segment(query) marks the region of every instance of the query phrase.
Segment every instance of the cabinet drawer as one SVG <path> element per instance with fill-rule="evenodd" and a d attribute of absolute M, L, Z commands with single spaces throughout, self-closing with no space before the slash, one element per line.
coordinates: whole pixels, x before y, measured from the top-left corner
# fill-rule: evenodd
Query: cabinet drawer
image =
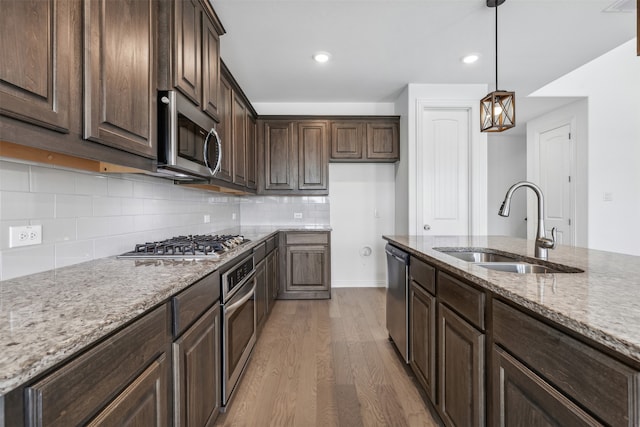
<path fill-rule="evenodd" d="M 410 263 L 410 273 L 411 279 L 418 283 L 424 289 L 435 295 L 436 290 L 435 287 L 435 277 L 436 269 L 418 259 L 411 256 Z"/>
<path fill-rule="evenodd" d="M 624 426 L 636 426 L 640 424 L 640 420 L 638 396 L 640 395 L 640 373 L 558 330 L 527 315 L 499 301 L 495 301 L 493 306 L 494 340 L 526 364 L 539 375 L 609 425 Z"/>
<path fill-rule="evenodd" d="M 173 331 L 174 337 L 181 335 L 185 329 L 191 325 L 204 311 L 220 299 L 220 277 L 219 272 L 215 272 L 200 280 L 172 298 L 173 318 Z"/>
<path fill-rule="evenodd" d="M 286 245 L 299 244 L 317 244 L 328 245 L 328 233 L 320 232 L 314 232 L 310 233 L 286 233 Z"/>
<path fill-rule="evenodd" d="M 272 251 L 277 247 L 278 243 L 277 235 L 274 236 L 266 240 L 266 253 L 268 254 Z"/>
<path fill-rule="evenodd" d="M 154 359 L 168 349 L 169 337 L 169 313 L 168 304 L 164 304 L 106 340 L 38 382 L 25 389 L 27 425 L 66 426 L 84 424 L 98 410 L 102 408 Z"/>
<path fill-rule="evenodd" d="M 254 262 L 256 266 L 260 261 L 262 261 L 266 255 L 267 251 L 266 250 L 266 242 L 264 242 L 254 247 L 253 251 L 254 255 Z"/>
<path fill-rule="evenodd" d="M 439 271 L 438 276 L 438 295 L 440 299 L 474 325 L 482 330 L 485 328 L 484 314 L 485 300 L 485 293 L 450 276 Z"/>

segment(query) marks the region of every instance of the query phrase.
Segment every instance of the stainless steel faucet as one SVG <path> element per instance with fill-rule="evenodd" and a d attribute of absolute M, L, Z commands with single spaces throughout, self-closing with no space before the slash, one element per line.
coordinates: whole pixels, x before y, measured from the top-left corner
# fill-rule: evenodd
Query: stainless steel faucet
<path fill-rule="evenodd" d="M 544 197 L 541 189 L 536 184 L 526 181 L 521 181 L 510 187 L 500 208 L 498 213 L 500 216 L 509 217 L 511 199 L 514 192 L 521 187 L 527 187 L 533 190 L 537 196 L 538 208 L 538 221 L 535 245 L 535 257 L 546 260 L 548 256 L 548 249 L 554 249 L 556 245 L 556 228 L 554 227 L 551 232 L 552 236 L 549 238 L 545 236 L 544 215 Z"/>

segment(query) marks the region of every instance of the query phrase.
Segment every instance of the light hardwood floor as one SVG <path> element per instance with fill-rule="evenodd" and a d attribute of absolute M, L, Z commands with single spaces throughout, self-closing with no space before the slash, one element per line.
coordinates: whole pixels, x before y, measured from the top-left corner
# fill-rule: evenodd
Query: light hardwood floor
<path fill-rule="evenodd" d="M 260 337 L 244 376 L 226 413 L 219 415 L 216 426 L 298 426 L 302 427 L 327 426 L 437 426 L 410 370 L 405 367 L 388 338 L 385 322 L 385 290 L 378 288 L 340 288 L 332 290 L 332 300 L 300 301 L 277 301 Z"/>

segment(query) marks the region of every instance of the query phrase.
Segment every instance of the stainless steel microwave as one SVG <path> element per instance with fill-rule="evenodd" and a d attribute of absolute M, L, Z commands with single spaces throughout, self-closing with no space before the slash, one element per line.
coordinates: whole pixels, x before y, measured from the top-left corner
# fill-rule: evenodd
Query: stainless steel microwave
<path fill-rule="evenodd" d="M 176 180 L 187 181 L 201 180 L 214 177 L 220 168 L 222 157 L 222 148 L 220 138 L 215 128 L 216 122 L 205 114 L 177 91 L 159 91 L 158 96 L 158 161 L 157 172 L 161 174 Z"/>

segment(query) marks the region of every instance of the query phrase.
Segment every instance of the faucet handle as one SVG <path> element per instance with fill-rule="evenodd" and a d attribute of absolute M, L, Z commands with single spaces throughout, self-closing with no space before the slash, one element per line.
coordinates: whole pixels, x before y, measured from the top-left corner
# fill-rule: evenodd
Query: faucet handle
<path fill-rule="evenodd" d="M 553 227 L 551 231 L 551 238 L 544 237 L 542 238 L 537 239 L 537 240 L 542 248 L 551 249 L 555 249 L 557 241 L 557 231 L 556 227 Z"/>

